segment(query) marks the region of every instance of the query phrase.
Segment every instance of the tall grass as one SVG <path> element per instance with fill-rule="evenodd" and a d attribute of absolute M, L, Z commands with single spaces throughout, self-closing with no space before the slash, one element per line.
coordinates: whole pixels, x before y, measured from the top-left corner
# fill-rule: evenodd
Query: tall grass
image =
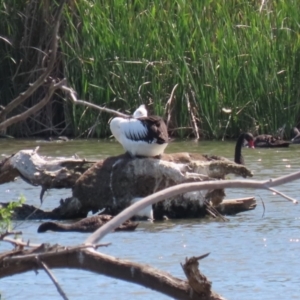
<path fill-rule="evenodd" d="M 193 134 L 190 112 L 194 113 L 202 138 L 221 138 L 226 132 L 229 137 L 237 136 L 240 131 L 252 130 L 257 126 L 260 132 L 274 132 L 285 123 L 288 129 L 299 121 L 299 95 L 300 49 L 299 28 L 300 12 L 297 1 L 267 1 L 260 11 L 261 1 L 222 0 L 214 1 L 168 0 L 136 1 L 107 1 L 84 0 L 80 1 L 70 1 L 65 10 L 65 19 L 61 32 L 61 43 L 64 73 L 80 98 L 112 108 L 131 112 L 141 103 L 148 103 L 151 113 L 165 115 L 165 107 L 173 87 L 178 84 L 172 104 L 172 116 L 170 126 L 174 133 L 182 137 Z M 110 116 L 104 113 L 100 115 L 91 110 L 80 107 L 71 107 L 69 117 L 72 121 L 74 135 L 89 132 L 93 127 L 94 136 L 102 137 L 110 135 L 107 123 Z M 99 126 L 93 126 L 98 120 Z"/>
<path fill-rule="evenodd" d="M 230 123 L 227 130 L 228 135 L 235 136 L 241 131 L 259 126 L 260 132 L 275 132 L 277 128 L 286 123 L 288 129 L 298 121 L 299 105 L 298 99 L 299 91 L 300 52 L 299 25 L 300 14 L 297 1 L 270 1 L 259 11 L 260 1 L 174 1 L 154 0 L 150 2 L 142 1 L 114 1 L 114 2 L 102 1 L 81 1 L 66 13 L 68 18 L 64 39 L 65 64 L 67 76 L 82 97 L 100 105 L 106 105 L 113 108 L 133 111 L 141 102 L 150 104 L 153 113 L 163 114 L 165 105 L 173 86 L 178 83 L 173 104 L 175 111 L 172 122 L 174 127 L 190 127 L 190 116 L 187 107 L 187 99 L 196 111 L 200 130 L 203 136 L 210 138 L 218 138 L 223 135 L 229 116 L 222 108 L 231 109 Z M 106 122 L 109 116 L 103 116 L 101 124 L 98 128 L 98 136 L 108 135 Z M 91 111 L 79 126 L 90 126 L 94 119 Z M 74 121 L 83 113 L 82 109 L 75 109 Z M 176 131 L 183 135 L 190 134 L 188 130 Z"/>

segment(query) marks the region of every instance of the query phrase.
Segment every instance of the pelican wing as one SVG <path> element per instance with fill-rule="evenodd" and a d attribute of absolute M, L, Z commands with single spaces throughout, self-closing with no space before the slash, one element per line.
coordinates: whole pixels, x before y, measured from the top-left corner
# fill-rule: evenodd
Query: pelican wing
<path fill-rule="evenodd" d="M 146 125 L 142 122 L 137 119 L 129 119 L 128 122 L 124 123 L 122 129 L 123 133 L 125 137 L 131 140 L 138 141 L 140 140 L 145 141 L 149 141 L 148 132 Z"/>
<path fill-rule="evenodd" d="M 144 118 L 140 118 L 140 120 L 145 122 L 147 125 L 148 130 L 152 140 L 156 139 L 156 143 L 161 144 L 168 143 L 169 140 L 167 127 L 165 123 L 161 117 L 155 116 L 150 116 L 152 117 Z"/>

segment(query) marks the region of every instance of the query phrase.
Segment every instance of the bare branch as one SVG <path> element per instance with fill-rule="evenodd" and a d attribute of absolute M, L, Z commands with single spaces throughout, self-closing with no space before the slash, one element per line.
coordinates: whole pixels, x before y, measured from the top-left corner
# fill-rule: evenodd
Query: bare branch
<path fill-rule="evenodd" d="M 6 236 L 11 235 L 22 235 L 22 232 L 20 231 L 7 231 L 2 234 L 0 234 L 0 240 L 3 240 Z"/>
<path fill-rule="evenodd" d="M 60 88 L 69 94 L 71 102 L 76 105 L 81 105 L 92 108 L 97 110 L 102 111 L 119 116 L 120 117 L 130 117 L 127 115 L 114 110 L 99 106 L 89 102 L 82 100 L 78 100 L 76 94 L 76 92 L 72 89 L 66 86 L 63 86 Z"/>
<path fill-rule="evenodd" d="M 107 234 L 111 232 L 121 224 L 146 207 L 165 199 L 173 197 L 179 194 L 195 191 L 206 189 L 211 190 L 215 189 L 236 188 L 243 188 L 264 189 L 269 190 L 270 187 L 277 186 L 295 180 L 300 179 L 300 171 L 299 171 L 279 178 L 261 181 L 247 180 L 232 180 L 210 181 L 191 183 L 185 183 L 170 187 L 146 197 L 142 200 L 137 202 L 124 210 L 119 214 L 96 231 L 91 235 L 88 238 L 85 242 L 87 244 L 95 244 Z M 298 203 L 298 201 L 293 198 L 293 203 Z"/>
<path fill-rule="evenodd" d="M 32 84 L 29 87 L 25 92 L 20 94 L 18 97 L 13 100 L 5 107 L 0 112 L 0 120 L 4 120 L 7 114 L 11 112 L 11 111 L 22 103 L 36 91 L 44 82 L 50 74 L 56 61 L 56 57 L 58 45 L 58 34 L 63 7 L 66 0 L 62 0 L 59 7 L 55 22 L 55 25 L 53 31 L 53 35 L 52 42 L 50 59 L 47 68 L 43 74 Z M 9 126 L 23 119 L 19 117 L 16 120 L 13 116 L 13 121 L 8 120 L 4 122 L 0 123 L 0 130 L 5 129 Z M 30 109 L 36 108 L 32 113 L 43 107 L 48 101 L 44 100 L 48 97 L 47 96 L 40 102 L 43 102 L 43 106 L 40 105 L 38 109 L 35 106 Z M 27 116 L 31 114 L 30 112 Z M 50 95 L 49 99 L 52 96 Z"/>
<path fill-rule="evenodd" d="M 151 83 L 151 81 L 147 81 L 149 82 L 145 82 L 140 85 L 138 89 L 138 95 L 141 100 L 142 100 L 141 94 L 140 93 L 141 89 L 143 86 Z"/>
<path fill-rule="evenodd" d="M 29 242 L 31 241 L 25 242 L 24 242 L 20 240 L 13 239 L 8 237 L 4 237 L 2 240 L 10 243 L 16 246 L 25 247 L 29 247 L 36 248 L 40 247 L 40 244 L 33 244 Z"/>
<path fill-rule="evenodd" d="M 62 297 L 64 300 L 68 300 L 68 298 L 63 290 L 49 268 L 48 268 L 46 264 L 41 261 L 37 255 L 36 258 L 36 259 L 41 266 L 45 271 L 52 281 L 56 287 L 59 293 Z"/>
<path fill-rule="evenodd" d="M 267 189 L 275 193 L 276 194 L 277 194 L 281 196 L 289 201 L 293 202 L 294 204 L 298 204 L 294 202 L 296 201 L 296 202 L 298 201 L 288 196 L 283 193 L 278 191 L 275 189 L 270 187 L 270 188 Z"/>
<path fill-rule="evenodd" d="M 186 93 L 186 97 L 187 105 L 189 113 L 191 116 L 191 121 L 194 133 L 197 141 L 200 139 L 199 132 L 195 116 L 192 110 L 188 95 L 188 93 Z"/>
<path fill-rule="evenodd" d="M 12 125 L 13 124 L 17 123 L 26 119 L 31 115 L 35 113 L 44 107 L 50 100 L 56 89 L 58 89 L 60 86 L 64 81 L 62 81 L 56 84 L 53 82 L 51 82 L 50 86 L 45 96 L 42 100 L 32 107 L 28 109 L 24 112 L 18 115 L 16 115 L 0 123 L 0 130 L 8 127 Z M 23 94 L 27 93 L 28 89 L 27 91 Z"/>
<path fill-rule="evenodd" d="M 193 300 L 204 300 L 213 298 L 204 298 L 197 294 L 192 292 L 190 286 L 187 281 L 177 278 L 166 272 L 158 270 L 150 266 L 128 261 L 97 252 L 91 249 L 79 249 L 64 248 L 60 246 L 44 253 L 37 253 L 30 255 L 19 255 L 20 250 L 15 257 L 13 252 L 0 259 L 0 278 L 22 273 L 30 271 L 34 268 L 42 268 L 40 264 L 37 264 L 36 257 L 37 257 L 46 264 L 48 268 L 68 268 L 84 270 L 130 282 L 155 290 L 176 299 Z M 224 299 L 220 297 L 212 299 Z"/>
<path fill-rule="evenodd" d="M 169 98 L 165 106 L 165 113 L 167 113 L 167 122 L 166 124 L 168 128 L 169 126 L 169 124 L 171 120 L 171 105 L 174 98 L 174 94 L 176 89 L 178 86 L 178 84 L 176 84 L 173 88 Z"/>

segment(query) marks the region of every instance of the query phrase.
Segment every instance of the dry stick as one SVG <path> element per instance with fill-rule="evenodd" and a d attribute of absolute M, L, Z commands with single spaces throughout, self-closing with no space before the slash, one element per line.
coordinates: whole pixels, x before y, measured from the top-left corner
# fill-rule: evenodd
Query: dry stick
<path fill-rule="evenodd" d="M 45 271 L 52 281 L 56 287 L 59 293 L 62 297 L 64 300 L 68 300 L 68 298 L 61 287 L 56 279 L 49 268 L 48 268 L 46 264 L 41 261 L 37 256 L 36 259 L 41 266 Z"/>
<path fill-rule="evenodd" d="M 200 136 L 199 138 L 199 133 L 198 128 L 195 117 L 192 111 L 191 105 L 189 99 L 188 95 L 186 92 L 186 97 L 188 110 L 191 116 L 192 121 L 192 125 L 194 133 L 196 137 L 196 140 L 199 140 Z"/>
<path fill-rule="evenodd" d="M 60 88 L 69 94 L 71 102 L 76 105 L 81 105 L 89 107 L 97 110 L 102 111 L 119 116 L 120 117 L 129 117 L 129 115 L 124 114 L 114 110 L 99 106 L 89 102 L 82 100 L 78 100 L 76 96 L 76 92 L 72 89 L 64 85 Z"/>
<path fill-rule="evenodd" d="M 29 97 L 43 84 L 46 79 L 50 74 L 52 70 L 56 60 L 57 49 L 58 45 L 58 33 L 60 24 L 60 20 L 64 4 L 66 0 L 62 0 L 60 4 L 55 22 L 55 26 L 53 32 L 53 39 L 51 49 L 51 54 L 49 63 L 47 68 L 43 74 L 32 84 L 29 87 L 26 91 L 22 93 L 16 98 L 9 103 L 4 109 L 0 111 L 0 120 L 4 118 L 7 115 L 15 108 L 25 101 Z M 12 118 L 0 123 L 0 130 L 5 129 L 9 126 L 24 119 L 16 118 L 14 122 L 10 121 Z M 38 110 L 34 110 L 35 106 L 31 108 L 31 112 L 33 113 Z M 45 106 L 47 102 L 43 102 Z M 39 109 L 41 108 L 39 105 Z M 28 115 L 25 116 L 28 117 Z"/>
<path fill-rule="evenodd" d="M 226 132 L 230 122 L 232 115 L 233 114 L 230 114 L 226 125 L 224 133 L 222 139 L 222 141 L 224 141 Z"/>
<path fill-rule="evenodd" d="M 6 236 L 11 235 L 22 235 L 22 231 L 7 231 L 2 234 L 0 234 L 0 240 L 3 240 Z"/>
<path fill-rule="evenodd" d="M 18 240 L 7 237 L 4 237 L 3 240 L 4 241 L 8 242 L 14 245 L 14 246 L 29 247 L 36 248 L 41 246 L 41 244 L 33 244 L 28 241 L 29 242 L 25 242 Z"/>
<path fill-rule="evenodd" d="M 292 202 L 296 201 L 294 199 L 286 195 L 281 192 L 280 192 L 275 189 L 270 187 L 270 188 L 267 189 L 283 197 L 284 198 L 285 198 L 290 201 Z"/>
<path fill-rule="evenodd" d="M 261 5 L 259 9 L 260 14 L 262 10 L 265 3 L 265 0 L 262 0 Z"/>
<path fill-rule="evenodd" d="M 174 197 L 179 194 L 206 189 L 211 190 L 215 189 L 236 188 L 241 188 L 268 189 L 271 187 L 276 186 L 299 179 L 300 179 L 300 171 L 274 179 L 261 181 L 247 180 L 233 180 L 211 181 L 181 184 L 165 189 L 146 197 L 142 200 L 135 203 L 124 210 L 88 237 L 85 242 L 87 244 L 95 244 L 107 234 L 112 231 L 135 214 L 148 206 L 168 198 Z M 282 194 L 281 195 L 290 200 L 292 199 Z M 297 200 L 293 200 L 293 203 L 298 203 Z"/>
<path fill-rule="evenodd" d="M 107 276 L 133 283 L 155 290 L 169 296 L 173 299 L 182 299 L 186 300 L 197 299 L 206 299 L 194 293 L 190 288 L 189 284 L 185 280 L 177 278 L 166 272 L 158 270 L 152 267 L 145 265 L 128 261 L 129 260 L 118 259 L 108 255 L 90 250 L 75 250 L 69 249 L 61 251 L 54 249 L 53 251 L 37 254 L 31 257 L 19 255 L 17 259 L 12 252 L 8 253 L 5 257 L 1 257 L 1 267 L 4 266 L 4 268 L 0 268 L 0 278 L 2 278 L 30 271 L 34 268 L 40 268 L 36 261 L 35 257 L 37 256 L 51 268 L 65 268 L 80 269 Z M 208 299 L 224 299 L 220 296 L 217 298 L 205 298 Z"/>
<path fill-rule="evenodd" d="M 198 105 L 196 100 L 195 93 L 191 87 L 192 86 L 190 86 L 192 98 L 194 104 L 193 107 L 195 108 L 196 112 L 199 111 Z M 200 139 L 199 130 L 199 129 L 196 122 L 196 117 L 194 113 L 193 113 L 195 125 L 197 132 L 199 136 Z M 201 121 L 198 113 L 195 114 L 198 116 L 199 123 Z"/>
<path fill-rule="evenodd" d="M 169 126 L 169 124 L 171 120 L 171 104 L 174 98 L 174 94 L 176 89 L 178 85 L 177 83 L 173 88 L 170 96 L 165 106 L 165 114 L 167 113 L 168 116 L 166 126 L 167 124 L 167 129 Z"/>
<path fill-rule="evenodd" d="M 93 251 L 101 247 L 107 247 L 112 244 L 110 243 L 101 243 L 103 244 L 89 245 L 84 244 L 80 245 L 71 247 L 58 246 L 62 248 L 56 250 L 56 253 L 64 254 L 65 253 L 69 253 L 73 251 L 79 250 L 83 250 L 92 247 Z M 31 253 L 27 254 L 22 253 L 19 255 L 10 256 L 6 258 L 7 260 L 12 261 L 17 261 L 21 259 L 30 259 L 30 258 L 43 256 L 44 258 L 52 255 L 54 251 L 46 251 L 42 252 L 38 253 L 40 254 L 35 253 Z M 38 244 L 40 245 L 35 245 L 34 249 L 35 248 L 39 248 L 44 244 Z"/>
<path fill-rule="evenodd" d="M 205 201 L 204 203 L 206 206 L 207 211 L 214 217 L 218 217 L 223 221 L 225 222 L 230 221 L 220 213 L 219 212 L 215 207 L 211 205 L 209 201 Z"/>
<path fill-rule="evenodd" d="M 259 197 L 262 203 L 263 207 L 263 211 L 262 218 L 264 217 L 265 212 L 266 208 L 265 210 L 265 206 L 264 202 L 260 196 Z"/>
<path fill-rule="evenodd" d="M 139 86 L 138 91 L 138 95 L 141 100 L 142 100 L 142 98 L 140 92 L 140 91 L 143 86 L 151 83 L 151 81 L 148 81 L 143 83 Z"/>
<path fill-rule="evenodd" d="M 63 80 L 56 84 L 52 81 L 46 95 L 45 96 L 42 100 L 32 107 L 28 109 L 24 112 L 20 114 L 14 116 L 8 119 L 0 124 L 0 130 L 8 127 L 12 125 L 28 118 L 28 117 L 36 112 L 45 106 L 50 100 L 56 89 L 58 89 L 65 81 Z"/>

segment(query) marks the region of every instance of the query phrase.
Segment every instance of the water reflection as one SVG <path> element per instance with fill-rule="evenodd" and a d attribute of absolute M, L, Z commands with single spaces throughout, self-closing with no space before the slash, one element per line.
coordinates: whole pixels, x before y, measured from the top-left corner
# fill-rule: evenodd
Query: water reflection
<path fill-rule="evenodd" d="M 186 257 L 211 252 L 210 256 L 201 262 L 201 269 L 213 283 L 213 289 L 228 299 L 300 299 L 297 288 L 299 283 L 300 219 L 299 205 L 294 205 L 268 191 L 259 191 L 240 189 L 226 190 L 227 198 L 256 196 L 258 207 L 253 211 L 228 217 L 230 221 L 225 223 L 208 220 L 173 220 L 154 222 L 142 222 L 135 233 L 117 232 L 104 237 L 103 242 L 112 242 L 111 247 L 100 249 L 105 253 L 118 257 L 152 265 L 184 279 L 180 264 Z M 144 299 L 169 299 L 169 298 L 139 286 L 83 271 L 65 269 L 53 271 L 70 299 L 98 299 L 100 294 L 102 299 L 121 299 L 125 298 Z M 63 143 L 29 140 L 5 141 L 0 139 L 0 156 L 9 155 L 21 149 L 33 149 L 38 146 L 40 155 L 61 157 L 76 154 L 83 158 L 97 160 L 124 152 L 120 145 L 114 142 L 98 140 L 75 140 Z M 295 145 L 285 149 L 242 149 L 247 166 L 253 171 L 255 179 L 266 179 L 297 171 L 300 163 L 300 145 Z M 25 299 L 35 297 L 39 299 L 61 299 L 52 283 L 42 270 L 37 276 L 32 272 L 7 278 L 1 280 L 0 290 L 4 299 Z M 47 242 L 68 245 L 80 244 L 89 234 L 83 233 L 67 233 L 49 232 L 37 235 L 36 231 L 41 221 L 29 221 L 20 225 L 25 239 L 35 243 Z M 167 148 L 167 152 L 186 151 L 220 155 L 233 159 L 234 142 L 204 142 L 196 143 L 185 141 L 176 141 Z M 26 198 L 28 204 L 39 205 L 40 188 L 30 186 L 19 179 L 13 183 L 0 185 L 1 201 L 16 199 L 22 193 Z M 43 209 L 52 209 L 58 205 L 58 201 L 71 195 L 71 190 L 49 190 L 45 196 Z M 299 193 L 299 182 L 292 182 L 279 187 L 280 191 L 300 200 Z M 11 249 L 9 244 L 0 243 L 0 251 Z M 262 217 L 264 209 L 261 200 L 265 206 L 264 218 Z"/>

